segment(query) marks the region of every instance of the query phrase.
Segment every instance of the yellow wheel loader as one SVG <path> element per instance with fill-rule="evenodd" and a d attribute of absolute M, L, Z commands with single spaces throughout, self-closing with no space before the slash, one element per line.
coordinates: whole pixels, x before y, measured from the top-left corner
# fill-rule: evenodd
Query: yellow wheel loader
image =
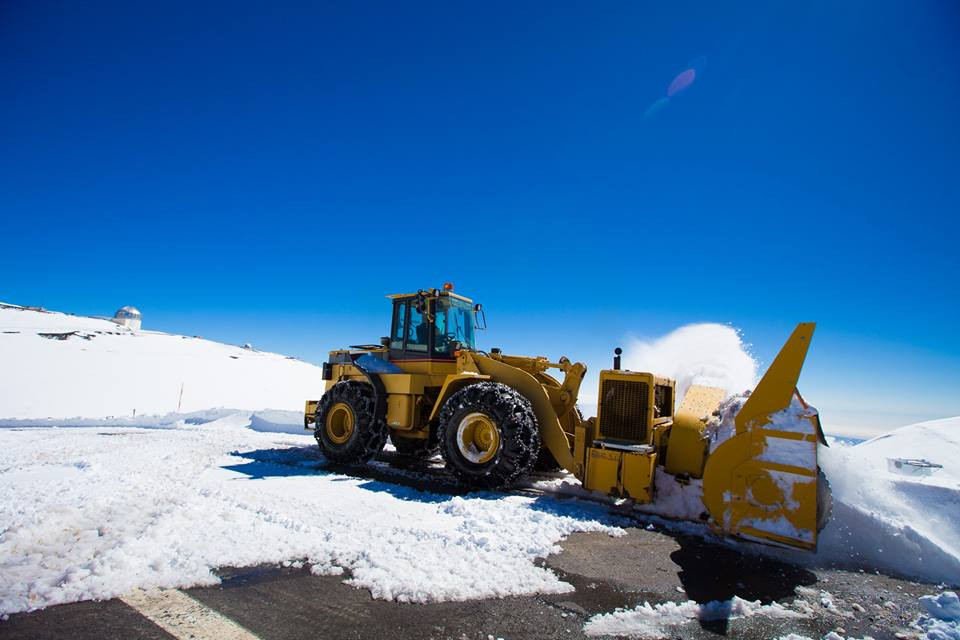
<path fill-rule="evenodd" d="M 721 441 L 709 428 L 725 396 L 722 389 L 691 385 L 679 408 L 675 408 L 676 381 L 652 373 L 621 370 L 619 348 L 612 369 L 600 371 L 597 417 L 584 420 L 575 403 L 587 367 L 563 357 L 554 363 L 545 358 L 507 355 L 495 348 L 486 353 L 476 348 L 475 332 L 486 325 L 482 307 L 455 293 L 448 282 L 443 288 L 393 295 L 391 333 L 376 344 L 331 351 L 322 369 L 327 388 L 321 399 L 306 401 L 305 428 L 312 430 L 325 458 L 338 463 L 364 463 L 380 453 L 389 437 L 400 455 L 416 459 L 441 454 L 447 469 L 463 484 L 488 490 L 508 485 L 533 469 L 562 468 L 574 475 L 586 489 L 642 503 L 655 502 L 663 483 L 702 485 L 703 518 L 719 533 L 775 544 L 813 550 L 829 510 L 829 492 L 817 466 L 817 442 L 825 443 L 816 411 L 808 410 L 804 429 L 778 420 L 777 414 L 801 399 L 795 387 L 814 331 L 814 323 L 800 323 L 752 393 L 735 414 L 734 426 Z M 551 368 L 562 372 L 562 380 L 547 373 Z"/>

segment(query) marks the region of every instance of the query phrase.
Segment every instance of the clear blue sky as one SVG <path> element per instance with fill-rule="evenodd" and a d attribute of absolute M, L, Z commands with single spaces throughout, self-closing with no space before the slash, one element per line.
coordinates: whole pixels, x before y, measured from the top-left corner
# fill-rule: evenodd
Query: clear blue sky
<path fill-rule="evenodd" d="M 665 3 L 661 2 L 303 4 L 67 2 L 8 1 L 0 4 L 0 300 L 103 315 L 126 303 L 142 308 L 146 327 L 256 345 L 320 363 L 331 346 L 374 340 L 387 330 L 386 293 L 456 282 L 458 290 L 483 302 L 492 326 L 482 345 L 606 364 L 608 351 L 631 335 L 656 336 L 688 322 L 719 321 L 741 328 L 759 360 L 767 363 L 797 320 L 820 322 L 802 386 L 829 424 L 883 429 L 913 420 L 960 414 L 958 210 L 960 206 L 960 5 L 954 2 Z M 694 82 L 654 108 L 676 76 L 693 67 Z"/>

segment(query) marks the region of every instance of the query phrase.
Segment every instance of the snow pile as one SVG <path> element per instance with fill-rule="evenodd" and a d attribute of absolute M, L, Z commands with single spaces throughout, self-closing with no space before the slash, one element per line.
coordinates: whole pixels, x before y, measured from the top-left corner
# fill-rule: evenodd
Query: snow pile
<path fill-rule="evenodd" d="M 946 591 L 936 596 L 922 596 L 919 600 L 920 604 L 926 611 L 926 615 L 921 615 L 913 626 L 924 633 L 925 640 L 960 640 L 960 599 L 955 592 Z"/>
<path fill-rule="evenodd" d="M 306 564 L 316 574 L 343 574 L 348 583 L 371 590 L 373 597 L 418 602 L 571 591 L 572 587 L 548 570 L 535 566 L 534 559 L 559 551 L 558 541 L 577 530 L 624 534 L 603 506 L 541 497 L 487 493 L 453 496 L 422 492 L 395 484 L 324 472 L 323 461 L 310 436 L 276 432 L 299 426 L 300 414 L 285 414 L 237 412 L 203 417 L 197 415 L 148 429 L 135 427 L 63 428 L 0 429 L 0 614 L 29 610 L 59 603 L 121 595 L 133 589 L 216 584 L 213 568 L 290 562 Z"/>
<path fill-rule="evenodd" d="M 321 395 L 324 385 L 320 368 L 285 356 L 217 343 L 199 338 L 128 329 L 107 320 L 2 306 L 0 310 L 0 348 L 4 366 L 0 367 L 0 419 L 89 418 L 190 412 L 214 408 L 302 410 L 304 400 Z"/>
<path fill-rule="evenodd" d="M 911 626 L 920 633 L 919 640 L 960 640 L 960 599 L 955 592 L 946 591 L 936 596 L 931 595 L 919 597 L 919 603 L 926 613 L 920 616 Z M 853 637 L 847 638 L 832 630 L 821 639 L 824 640 L 857 640 Z M 814 640 L 808 636 L 793 633 L 779 637 L 777 640 Z M 873 640 L 868 635 L 861 640 Z M 904 634 L 896 633 L 897 637 L 904 637 Z M 913 633 L 909 637 L 915 637 Z"/>
<path fill-rule="evenodd" d="M 960 436 L 960 417 L 911 425 L 854 446 L 820 448 L 819 461 L 831 485 L 834 500 L 833 517 L 821 534 L 818 556 L 821 561 L 838 562 L 953 585 L 960 583 Z M 923 458 L 942 465 L 928 476 L 906 476 L 890 471 L 888 459 L 894 457 Z"/>
<path fill-rule="evenodd" d="M 768 605 L 735 597 L 727 601 L 712 601 L 701 605 L 691 599 L 682 603 L 670 602 L 652 605 L 646 602 L 633 609 L 619 609 L 610 613 L 595 615 L 586 622 L 584 629 L 585 633 L 592 636 L 607 635 L 655 639 L 683 635 L 680 627 L 694 621 L 726 620 L 759 615 L 774 618 L 807 618 L 807 613 L 788 608 L 775 602 Z"/>
<path fill-rule="evenodd" d="M 822 640 L 875 640 L 870 636 L 863 636 L 863 638 L 857 639 L 852 636 L 848 637 L 843 636 L 834 631 L 831 631 L 822 637 Z M 795 633 L 789 633 L 789 634 L 778 637 L 777 640 L 815 640 L 807 636 Z"/>
<path fill-rule="evenodd" d="M 673 331 L 665 336 L 651 340 L 634 340 L 627 348 L 624 357 L 624 367 L 631 370 L 653 372 L 676 380 L 677 398 L 682 399 L 690 385 L 694 384 L 724 388 L 731 395 L 754 387 L 758 379 L 757 364 L 747 351 L 739 333 L 731 327 L 713 323 L 687 325 Z"/>

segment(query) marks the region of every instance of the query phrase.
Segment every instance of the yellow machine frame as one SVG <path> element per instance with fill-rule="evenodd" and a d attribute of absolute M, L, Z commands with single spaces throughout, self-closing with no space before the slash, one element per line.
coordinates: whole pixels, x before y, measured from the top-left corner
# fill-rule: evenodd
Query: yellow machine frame
<path fill-rule="evenodd" d="M 724 396 L 723 390 L 693 385 L 687 392 L 679 410 L 674 411 L 675 381 L 645 372 L 603 370 L 600 375 L 600 395 L 597 417 L 583 421 L 575 405 L 587 367 L 563 357 L 554 363 L 545 358 L 508 355 L 461 349 L 453 360 L 393 361 L 397 371 L 376 374 L 386 392 L 385 418 L 393 438 L 429 439 L 446 400 L 468 385 L 483 381 L 501 382 L 522 394 L 532 405 L 542 443 L 561 467 L 573 474 L 588 489 L 645 503 L 655 500 L 657 466 L 683 483 L 702 481 L 704 503 L 716 530 L 754 539 L 808 549 L 815 548 L 817 531 L 817 440 L 823 438 L 815 412 L 809 415 L 814 429 L 805 434 L 780 431 L 770 426 L 770 416 L 790 405 L 815 325 L 801 322 L 736 417 L 736 435 L 711 451 L 706 427 Z M 369 374 L 350 360 L 358 351 L 335 350 L 325 366 L 326 390 L 341 380 L 368 380 Z M 809 448 L 810 465 L 801 467 L 761 461 L 767 447 L 784 439 Z M 631 406 L 620 398 L 604 398 L 604 389 L 646 389 L 647 398 L 635 397 Z M 318 401 L 306 402 L 305 427 L 313 429 Z M 362 353 L 388 361 L 387 347 L 365 346 Z M 617 438 L 642 420 L 645 427 L 628 439 Z M 627 406 L 645 407 L 627 416 L 616 413 Z M 546 372 L 554 368 L 564 375 L 561 381 Z M 422 293 L 390 296 L 393 300 L 414 297 Z M 455 295 L 430 289 L 429 295 Z M 784 495 L 783 486 L 791 487 L 791 495 Z M 616 433 L 616 423 L 628 426 Z M 455 296 L 471 305 L 471 299 Z"/>

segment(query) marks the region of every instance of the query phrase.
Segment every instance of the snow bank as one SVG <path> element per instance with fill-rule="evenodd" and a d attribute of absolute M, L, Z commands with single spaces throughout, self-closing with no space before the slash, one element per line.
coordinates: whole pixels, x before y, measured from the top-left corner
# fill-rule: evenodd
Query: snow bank
<path fill-rule="evenodd" d="M 926 615 L 921 615 L 912 626 L 922 632 L 924 640 L 960 640 L 960 600 L 956 593 L 947 591 L 935 596 L 930 595 L 921 597 L 918 602 L 926 611 Z"/>
<path fill-rule="evenodd" d="M 624 357 L 624 368 L 636 371 L 652 371 L 676 380 L 678 399 L 682 398 L 691 384 L 721 387 L 730 395 L 751 389 L 756 385 L 758 369 L 757 364 L 747 351 L 738 331 L 728 326 L 712 323 L 686 325 L 673 331 L 665 336 L 651 340 L 635 340 L 627 347 Z"/>
<path fill-rule="evenodd" d="M 598 531 L 613 535 L 624 534 L 602 507 L 569 500 L 485 493 L 454 497 L 322 471 L 322 460 L 311 436 L 255 431 L 284 425 L 283 414 L 236 412 L 155 425 L 152 429 L 133 427 L 0 429 L 0 614 L 30 610 L 58 603 L 117 596 L 135 588 L 184 587 L 217 583 L 214 567 L 300 562 L 321 574 L 344 574 L 347 583 L 369 589 L 374 597 L 412 602 L 465 599 L 573 590 L 550 571 L 534 565 L 534 559 L 560 551 L 557 542 L 575 531 Z"/>
<path fill-rule="evenodd" d="M 919 603 L 926 611 L 926 615 L 921 615 L 911 626 L 919 632 L 918 640 L 960 640 L 960 601 L 956 593 L 947 591 L 935 596 L 930 595 L 919 598 Z M 857 640 L 853 637 L 847 638 L 832 631 L 824 636 L 822 640 Z M 777 640 L 814 640 L 806 636 L 793 633 L 781 637 Z M 873 640 L 866 635 L 862 640 Z M 903 637 L 898 632 L 897 637 Z M 915 637 L 912 633 L 909 637 Z"/>
<path fill-rule="evenodd" d="M 854 446 L 820 448 L 819 461 L 831 485 L 834 503 L 833 517 L 821 535 L 818 556 L 820 561 L 843 563 L 934 582 L 944 582 L 951 585 L 960 584 L 960 417 L 911 425 Z M 892 457 L 923 458 L 942 465 L 928 476 L 908 476 L 889 471 L 888 460 Z"/>
<path fill-rule="evenodd" d="M 187 412 L 217 408 L 302 410 L 304 399 L 319 396 L 324 387 L 320 368 L 282 355 L 257 351 L 196 338 L 149 331 L 134 331 L 102 319 L 0 306 L 0 351 L 3 355 L 3 365 L 0 369 L 0 419 L 89 418 L 167 414 L 174 411 Z"/>
<path fill-rule="evenodd" d="M 713 601 L 703 604 L 690 600 L 681 603 L 669 602 L 651 605 L 647 601 L 633 609 L 619 609 L 613 612 L 594 616 L 587 621 L 584 628 L 585 633 L 592 636 L 607 635 L 655 639 L 682 635 L 681 626 L 696 621 L 708 621 L 734 619 L 759 615 L 774 618 L 807 618 L 809 613 L 787 608 L 775 602 L 765 606 L 758 601 L 749 601 L 735 597 L 727 601 Z"/>

